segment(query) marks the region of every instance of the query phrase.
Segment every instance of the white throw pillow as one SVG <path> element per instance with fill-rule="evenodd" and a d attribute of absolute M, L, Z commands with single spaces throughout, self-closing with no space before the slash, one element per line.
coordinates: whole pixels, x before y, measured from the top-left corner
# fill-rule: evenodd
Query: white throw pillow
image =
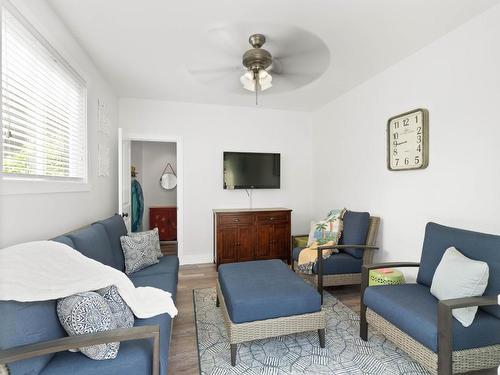
<path fill-rule="evenodd" d="M 489 268 L 487 263 L 470 259 L 462 254 L 455 247 L 450 247 L 446 251 L 436 269 L 431 286 L 431 294 L 440 300 L 459 298 L 482 296 L 487 286 L 489 275 Z M 478 308 L 476 306 L 457 309 L 452 310 L 452 315 L 465 327 L 471 326 Z"/>

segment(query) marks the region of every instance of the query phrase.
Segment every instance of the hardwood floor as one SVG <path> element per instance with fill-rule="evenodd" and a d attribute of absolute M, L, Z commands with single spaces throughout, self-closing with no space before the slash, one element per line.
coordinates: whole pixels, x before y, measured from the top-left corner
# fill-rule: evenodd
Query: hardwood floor
<path fill-rule="evenodd" d="M 217 275 L 216 269 L 214 264 L 203 264 L 199 265 L 180 266 L 178 289 L 176 303 L 179 313 L 174 320 L 171 345 L 170 348 L 168 373 L 172 375 L 198 375 L 199 371 L 197 345 L 192 293 L 193 289 L 202 288 L 215 287 L 216 283 Z M 328 288 L 337 298 L 354 311 L 359 312 L 359 286 L 342 287 Z"/>

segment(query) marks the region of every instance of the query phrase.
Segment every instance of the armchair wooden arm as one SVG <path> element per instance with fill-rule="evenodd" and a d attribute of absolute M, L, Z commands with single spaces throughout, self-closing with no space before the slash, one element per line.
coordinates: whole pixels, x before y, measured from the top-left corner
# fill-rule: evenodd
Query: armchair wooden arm
<path fill-rule="evenodd" d="M 78 348 L 88 346 L 118 341 L 120 342 L 141 339 L 153 338 L 153 344 L 152 369 L 152 375 L 159 375 L 159 344 L 160 330 L 158 325 L 136 327 L 115 329 L 107 331 L 66 337 L 49 341 L 20 346 L 0 351 L 0 364 L 5 364 L 34 357 Z"/>
<path fill-rule="evenodd" d="M 456 299 L 442 300 L 438 302 L 438 374 L 452 374 L 453 366 L 452 362 L 453 342 L 453 321 L 452 310 L 458 308 L 477 306 L 487 306 L 496 305 L 498 301 L 496 296 L 482 296 L 478 297 L 458 298 Z"/>
<path fill-rule="evenodd" d="M 370 270 L 385 268 L 396 268 L 415 267 L 419 267 L 421 263 L 415 262 L 386 262 L 377 264 L 363 265 L 362 268 L 361 282 L 360 301 L 360 336 L 363 340 L 367 341 L 368 329 L 368 325 L 366 319 L 366 306 L 363 301 L 364 297 L 364 293 L 369 284 L 369 274 Z"/>

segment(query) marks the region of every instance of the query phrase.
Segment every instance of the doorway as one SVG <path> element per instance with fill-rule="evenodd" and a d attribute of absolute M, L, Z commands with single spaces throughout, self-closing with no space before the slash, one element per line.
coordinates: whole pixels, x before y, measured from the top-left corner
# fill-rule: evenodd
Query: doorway
<path fill-rule="evenodd" d="M 131 185 L 131 205 L 130 216 L 132 232 L 137 232 L 151 230 L 158 227 L 161 248 L 164 255 L 178 255 L 178 203 L 177 172 L 178 160 L 177 156 L 178 148 L 177 142 L 172 142 L 137 140 L 131 139 L 130 147 Z"/>

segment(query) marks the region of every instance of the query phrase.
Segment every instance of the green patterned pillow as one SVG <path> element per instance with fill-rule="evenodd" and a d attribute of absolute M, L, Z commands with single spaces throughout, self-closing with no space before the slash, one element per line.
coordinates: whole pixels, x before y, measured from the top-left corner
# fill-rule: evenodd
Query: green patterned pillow
<path fill-rule="evenodd" d="M 321 245 L 325 243 L 330 241 L 334 241 L 334 243 L 338 243 L 342 230 L 342 221 L 338 219 L 336 220 L 328 221 L 324 220 L 313 222 L 311 222 L 309 237 L 307 245 L 309 248 L 312 244 L 317 241 Z"/>

